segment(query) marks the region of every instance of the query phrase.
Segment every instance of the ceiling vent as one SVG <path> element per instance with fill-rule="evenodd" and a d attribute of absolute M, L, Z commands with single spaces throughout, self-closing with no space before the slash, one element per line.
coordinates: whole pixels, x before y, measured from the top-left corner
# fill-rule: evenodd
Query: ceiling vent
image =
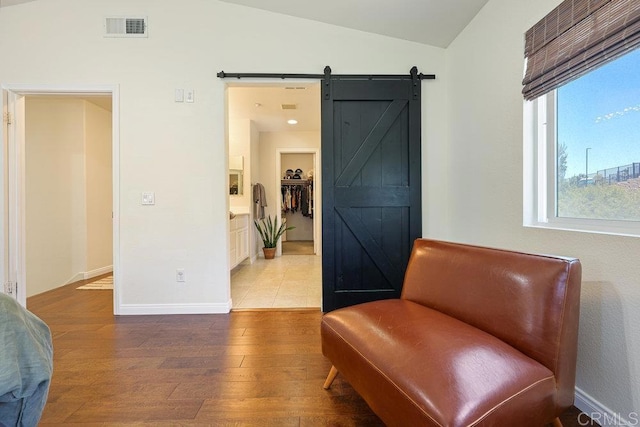
<path fill-rule="evenodd" d="M 106 17 L 104 25 L 105 31 L 104 37 L 148 37 L 147 17 Z"/>
<path fill-rule="evenodd" d="M 296 110 L 297 108 L 297 104 L 281 104 L 281 109 L 284 110 Z"/>

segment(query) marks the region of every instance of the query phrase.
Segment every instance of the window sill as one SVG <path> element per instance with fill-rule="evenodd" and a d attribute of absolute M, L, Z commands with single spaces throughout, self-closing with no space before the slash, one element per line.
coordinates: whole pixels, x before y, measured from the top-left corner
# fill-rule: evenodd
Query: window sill
<path fill-rule="evenodd" d="M 523 226 L 529 228 L 534 228 L 563 231 L 570 231 L 584 233 L 598 234 L 628 237 L 640 237 L 640 222 L 629 221 L 594 220 L 571 218 L 557 218 L 552 221 L 546 222 L 535 221 L 529 222 L 525 222 Z"/>

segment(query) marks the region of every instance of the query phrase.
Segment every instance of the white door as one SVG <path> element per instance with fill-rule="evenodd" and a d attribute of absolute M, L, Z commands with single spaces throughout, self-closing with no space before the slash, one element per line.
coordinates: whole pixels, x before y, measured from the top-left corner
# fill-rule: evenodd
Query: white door
<path fill-rule="evenodd" d="M 25 101 L 24 96 L 4 89 L 3 94 L 4 129 L 3 136 L 3 167 L 4 173 L 2 177 L 4 190 L 3 207 L 4 214 L 3 231 L 4 236 L 3 271 L 3 291 L 13 296 L 24 306 L 26 306 L 26 290 L 24 260 L 24 233 L 21 233 L 24 210 L 24 176 L 19 175 L 24 173 L 24 127 L 17 124 L 24 123 Z"/>

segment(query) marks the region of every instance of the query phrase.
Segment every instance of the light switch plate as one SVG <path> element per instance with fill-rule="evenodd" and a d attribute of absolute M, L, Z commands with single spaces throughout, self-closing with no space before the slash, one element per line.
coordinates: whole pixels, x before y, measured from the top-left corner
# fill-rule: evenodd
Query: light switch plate
<path fill-rule="evenodd" d="M 190 103 L 194 103 L 195 101 L 195 91 L 192 89 L 186 89 L 185 92 L 185 102 Z"/>
<path fill-rule="evenodd" d="M 184 89 L 175 89 L 175 102 L 184 102 Z"/>
<path fill-rule="evenodd" d="M 143 192 L 142 195 L 142 205 L 155 205 L 155 193 L 153 192 Z"/>

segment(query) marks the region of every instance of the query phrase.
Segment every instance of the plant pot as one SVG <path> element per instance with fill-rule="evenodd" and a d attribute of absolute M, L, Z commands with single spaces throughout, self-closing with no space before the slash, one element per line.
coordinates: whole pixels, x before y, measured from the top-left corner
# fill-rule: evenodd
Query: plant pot
<path fill-rule="evenodd" d="M 276 248 L 269 248 L 263 247 L 264 258 L 267 259 L 274 259 L 276 250 Z"/>

